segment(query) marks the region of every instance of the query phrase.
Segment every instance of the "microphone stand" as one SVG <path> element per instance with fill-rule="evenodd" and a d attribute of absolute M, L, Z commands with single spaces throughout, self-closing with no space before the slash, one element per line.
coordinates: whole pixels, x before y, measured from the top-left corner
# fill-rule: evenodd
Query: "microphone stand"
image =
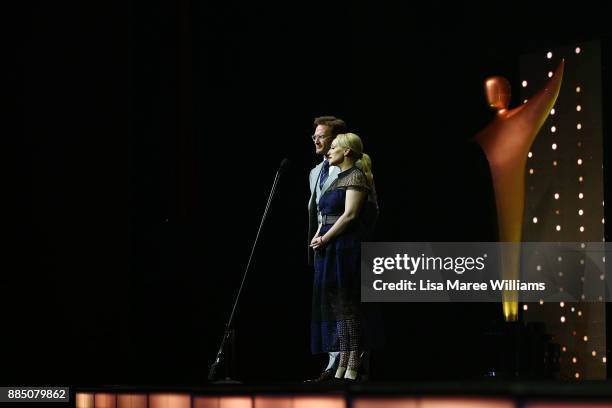
<path fill-rule="evenodd" d="M 267 215 L 270 205 L 275 193 L 279 178 L 288 165 L 289 161 L 285 157 L 277 171 L 275 177 L 261 221 L 253 244 L 238 292 L 235 298 L 233 306 L 228 320 L 225 326 L 225 329 L 220 346 L 215 359 L 209 368 L 208 380 L 213 382 L 218 365 L 223 361 L 226 347 L 229 342 L 232 346 L 230 352 L 234 347 L 234 330 L 232 326 L 236 310 L 246 279 L 251 263 L 259 237 Z M 227 362 L 225 370 L 226 374 L 225 380 L 215 381 L 215 383 L 238 384 L 241 382 L 232 379 L 229 375 L 229 368 Z M 234 353 L 229 356 L 234 358 Z"/>

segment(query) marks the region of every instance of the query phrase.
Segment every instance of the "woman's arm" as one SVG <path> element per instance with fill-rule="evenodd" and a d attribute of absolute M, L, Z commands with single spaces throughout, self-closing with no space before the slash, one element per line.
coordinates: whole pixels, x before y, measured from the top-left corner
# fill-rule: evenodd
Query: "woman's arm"
<path fill-rule="evenodd" d="M 335 223 L 323 236 L 319 237 L 315 236 L 310 246 L 316 249 L 326 244 L 334 237 L 342 233 L 357 217 L 367 195 L 365 191 L 351 189 L 347 189 L 346 193 L 345 208 L 344 212 Z"/>

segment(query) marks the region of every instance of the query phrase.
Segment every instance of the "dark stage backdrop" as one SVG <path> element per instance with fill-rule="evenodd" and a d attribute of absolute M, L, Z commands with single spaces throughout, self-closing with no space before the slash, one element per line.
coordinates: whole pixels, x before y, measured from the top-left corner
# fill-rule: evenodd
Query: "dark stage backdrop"
<path fill-rule="evenodd" d="M 600 8 L 562 10 L 513 8 L 448 5 L 437 2 L 399 8 L 377 6 L 365 7 L 311 3 L 285 8 L 164 0 L 97 5 L 37 2 L 19 11 L 18 94 L 20 132 L 12 142 L 18 154 L 9 192 L 18 199 L 11 218 L 16 224 L 2 300 L 11 325 L 2 351 L 10 383 L 127 384 L 202 384 L 215 353 L 278 165 L 285 156 L 293 163 L 279 185 L 237 316 L 238 375 L 246 381 L 297 380 L 316 373 L 321 362 L 308 354 L 311 272 L 306 265 L 307 172 L 317 162 L 310 139 L 313 117 L 329 113 L 341 117 L 361 136 L 371 157 L 382 211 L 376 239 L 383 241 L 487 241 L 496 239 L 494 203 L 486 159 L 469 138 L 490 119 L 482 91 L 482 80 L 489 74 L 504 74 L 518 90 L 518 56 L 522 53 L 604 34 Z M 477 377 L 483 374 L 482 333 L 502 316 L 498 305 L 385 305 L 387 346 L 374 362 L 380 379 L 436 379 Z"/>

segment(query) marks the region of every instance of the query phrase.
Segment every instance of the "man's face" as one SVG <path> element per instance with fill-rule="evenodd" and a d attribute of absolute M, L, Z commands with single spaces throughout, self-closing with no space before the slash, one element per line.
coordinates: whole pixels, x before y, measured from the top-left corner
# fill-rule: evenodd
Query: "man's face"
<path fill-rule="evenodd" d="M 330 147 L 333 140 L 330 127 L 325 125 L 317 125 L 313 137 L 313 141 L 315 145 L 315 153 L 321 155 L 325 155 L 328 151 Z"/>

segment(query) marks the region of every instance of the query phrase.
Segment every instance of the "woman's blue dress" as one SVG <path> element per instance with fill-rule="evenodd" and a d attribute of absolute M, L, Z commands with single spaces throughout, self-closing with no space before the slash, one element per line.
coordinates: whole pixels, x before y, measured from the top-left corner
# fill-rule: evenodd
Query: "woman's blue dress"
<path fill-rule="evenodd" d="M 380 316 L 371 314 L 360 302 L 360 271 L 361 243 L 366 237 L 371 226 L 367 224 L 372 211 L 377 211 L 376 198 L 370 183 L 364 173 L 356 166 L 338 174 L 338 178 L 322 196 L 319 201 L 319 210 L 322 215 L 340 215 L 344 213 L 347 188 L 368 192 L 368 197 L 362 206 L 359 216 L 340 234 L 330 240 L 326 245 L 315 252 L 315 273 L 313 291 L 311 333 L 311 349 L 313 353 L 321 353 L 333 351 L 354 351 L 371 349 L 380 342 Z M 325 234 L 333 225 L 322 225 L 319 235 Z"/>

